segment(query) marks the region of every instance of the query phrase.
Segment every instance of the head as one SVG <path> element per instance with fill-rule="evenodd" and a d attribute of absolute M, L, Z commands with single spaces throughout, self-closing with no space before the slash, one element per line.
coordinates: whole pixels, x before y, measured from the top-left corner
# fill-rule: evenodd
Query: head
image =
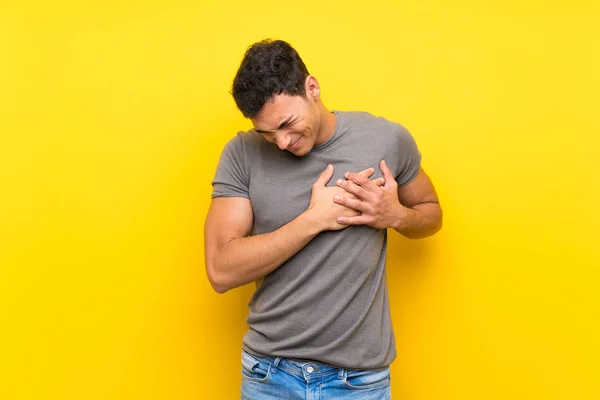
<path fill-rule="evenodd" d="M 286 42 L 279 40 L 264 40 L 253 45 L 247 50 L 233 82 L 232 93 L 238 107 L 244 116 L 251 120 L 256 131 L 262 135 L 266 140 L 275 144 L 281 149 L 290 151 L 297 155 L 305 155 L 322 139 L 321 124 L 325 109 L 320 100 L 320 87 L 315 77 L 310 74 L 297 52 Z"/>

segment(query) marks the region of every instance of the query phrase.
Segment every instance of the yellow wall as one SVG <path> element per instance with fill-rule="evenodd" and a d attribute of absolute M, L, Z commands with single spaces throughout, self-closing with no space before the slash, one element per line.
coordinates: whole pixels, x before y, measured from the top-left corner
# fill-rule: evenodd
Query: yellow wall
<path fill-rule="evenodd" d="M 391 234 L 388 275 L 399 354 L 391 369 L 394 398 L 415 400 L 526 399 L 600 399 L 599 366 L 599 172 L 600 12 L 591 1 L 421 1 L 324 2 L 170 1 L 113 0 L 105 1 L 3 2 L 0 14 L 0 399 L 233 399 L 238 397 L 240 344 L 251 286 L 220 295 L 213 293 L 204 274 L 202 229 L 211 191 L 210 183 L 222 145 L 237 131 L 251 126 L 237 111 L 227 90 L 246 46 L 267 36 L 291 41 L 322 85 L 325 103 L 329 108 L 366 110 L 402 123 L 414 133 L 424 156 L 424 166 L 435 182 L 445 210 L 445 228 L 436 238 L 412 242 Z"/>

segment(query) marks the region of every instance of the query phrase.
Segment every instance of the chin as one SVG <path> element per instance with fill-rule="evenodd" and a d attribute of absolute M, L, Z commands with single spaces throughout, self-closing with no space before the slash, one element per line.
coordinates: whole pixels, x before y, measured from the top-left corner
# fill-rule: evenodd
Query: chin
<path fill-rule="evenodd" d="M 309 152 L 304 151 L 304 149 L 299 149 L 295 151 L 289 151 L 294 155 L 300 157 L 305 155 Z"/>

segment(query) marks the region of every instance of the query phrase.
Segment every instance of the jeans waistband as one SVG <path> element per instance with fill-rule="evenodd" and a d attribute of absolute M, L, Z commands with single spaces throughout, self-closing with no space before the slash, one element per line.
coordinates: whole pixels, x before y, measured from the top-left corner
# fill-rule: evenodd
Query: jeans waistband
<path fill-rule="evenodd" d="M 314 378 L 332 375 L 337 375 L 339 379 L 345 379 L 348 370 L 343 368 L 339 368 L 325 364 L 312 361 L 278 357 L 258 356 L 246 352 L 246 353 L 271 365 L 271 372 L 276 373 L 278 369 L 283 370 L 290 374 L 305 378 L 309 377 Z"/>

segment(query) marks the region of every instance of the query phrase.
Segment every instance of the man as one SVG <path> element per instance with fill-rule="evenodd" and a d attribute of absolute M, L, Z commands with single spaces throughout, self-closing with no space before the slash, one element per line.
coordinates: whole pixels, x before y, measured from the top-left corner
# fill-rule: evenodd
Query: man
<path fill-rule="evenodd" d="M 390 314 L 385 273 L 387 228 L 392 228 L 411 239 L 433 235 L 441 228 L 442 213 L 434 187 L 420 165 L 421 156 L 410 133 L 401 125 L 361 112 L 328 111 L 321 100 L 319 83 L 309 72 L 296 51 L 287 42 L 266 40 L 250 46 L 234 79 L 232 93 L 240 112 L 252 121 L 254 129 L 238 133 L 223 150 L 213 182 L 213 197 L 205 224 L 205 248 L 207 275 L 214 289 L 220 293 L 254 281 L 261 281 L 249 303 L 248 330 L 243 340 L 242 363 L 242 399 L 387 399 L 391 396 L 389 366 L 395 357 L 395 344 Z"/>

